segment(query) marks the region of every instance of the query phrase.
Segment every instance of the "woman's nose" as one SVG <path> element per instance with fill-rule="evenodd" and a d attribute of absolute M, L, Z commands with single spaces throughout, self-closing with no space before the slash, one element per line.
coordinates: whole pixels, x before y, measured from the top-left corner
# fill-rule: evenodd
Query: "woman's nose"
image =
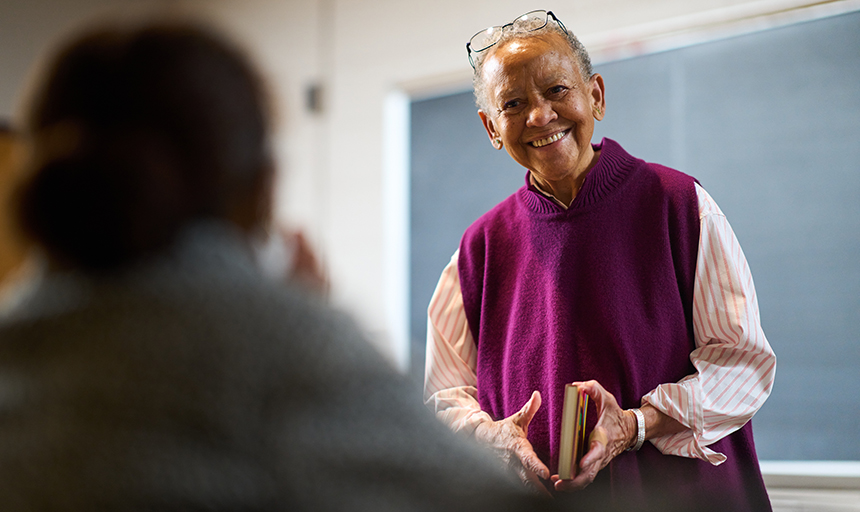
<path fill-rule="evenodd" d="M 558 117 L 555 112 L 551 102 L 544 99 L 530 102 L 530 110 L 528 114 L 527 123 L 530 126 L 539 127 L 544 126 Z"/>

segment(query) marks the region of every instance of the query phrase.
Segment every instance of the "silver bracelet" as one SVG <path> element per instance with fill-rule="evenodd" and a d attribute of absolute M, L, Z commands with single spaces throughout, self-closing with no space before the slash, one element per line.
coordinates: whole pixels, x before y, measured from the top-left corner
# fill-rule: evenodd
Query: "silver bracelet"
<path fill-rule="evenodd" d="M 641 448 L 644 443 L 645 439 L 645 422 L 644 415 L 639 408 L 631 410 L 636 417 L 638 433 L 637 434 L 636 443 L 631 447 L 625 451 L 637 451 Z"/>

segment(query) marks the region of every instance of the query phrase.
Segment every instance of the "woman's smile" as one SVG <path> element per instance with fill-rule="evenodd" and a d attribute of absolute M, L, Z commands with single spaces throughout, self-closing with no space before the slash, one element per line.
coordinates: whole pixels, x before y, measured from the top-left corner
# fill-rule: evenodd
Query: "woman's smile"
<path fill-rule="evenodd" d="M 530 142 L 533 147 L 538 148 L 548 145 L 557 141 L 563 138 L 568 132 L 568 130 L 558 132 L 550 136 L 551 137 L 544 138 Z"/>

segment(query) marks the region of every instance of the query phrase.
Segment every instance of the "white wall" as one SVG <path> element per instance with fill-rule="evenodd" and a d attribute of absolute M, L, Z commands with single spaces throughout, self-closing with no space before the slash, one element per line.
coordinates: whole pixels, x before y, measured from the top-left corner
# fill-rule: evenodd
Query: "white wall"
<path fill-rule="evenodd" d="M 283 174 L 279 197 L 279 216 L 305 229 L 326 263 L 333 285 L 333 303 L 352 312 L 384 352 L 403 362 L 405 333 L 399 311 L 405 312 L 406 295 L 397 293 L 405 283 L 403 253 L 393 259 L 386 253 L 385 237 L 405 226 L 403 222 L 386 225 L 386 215 L 403 215 L 386 210 L 385 144 L 403 130 L 403 119 L 391 121 L 392 134 L 386 138 L 385 113 L 399 110 L 397 98 L 468 87 L 471 69 L 465 55 L 465 41 L 474 33 L 489 25 L 506 23 L 519 14 L 541 7 L 550 9 L 600 57 L 644 49 L 655 35 L 680 34 L 691 28 L 705 29 L 718 22 L 755 18 L 757 14 L 787 11 L 812 2 L 797 0 L 586 0 L 541 5 L 521 0 L 426 1 L 408 0 L 185 0 L 185 9 L 212 17 L 239 37 L 262 65 L 278 103 L 280 127 L 276 138 Z M 28 67 L 53 38 L 81 20 L 108 7 L 149 6 L 159 2 L 120 0 L 2 0 L 0 20 L 0 116 L 11 113 L 21 92 Z M 304 89 L 316 80 L 324 85 L 325 103 L 322 114 L 309 113 L 304 107 Z"/>

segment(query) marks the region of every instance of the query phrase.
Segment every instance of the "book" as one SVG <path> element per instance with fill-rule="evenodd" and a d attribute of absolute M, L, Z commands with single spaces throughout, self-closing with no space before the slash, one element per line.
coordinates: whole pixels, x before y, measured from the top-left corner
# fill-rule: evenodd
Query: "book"
<path fill-rule="evenodd" d="M 564 392 L 561 433 L 559 448 L 559 477 L 563 480 L 568 480 L 575 477 L 579 469 L 579 463 L 585 451 L 585 428 L 588 397 L 583 390 L 572 384 L 566 384 Z"/>

